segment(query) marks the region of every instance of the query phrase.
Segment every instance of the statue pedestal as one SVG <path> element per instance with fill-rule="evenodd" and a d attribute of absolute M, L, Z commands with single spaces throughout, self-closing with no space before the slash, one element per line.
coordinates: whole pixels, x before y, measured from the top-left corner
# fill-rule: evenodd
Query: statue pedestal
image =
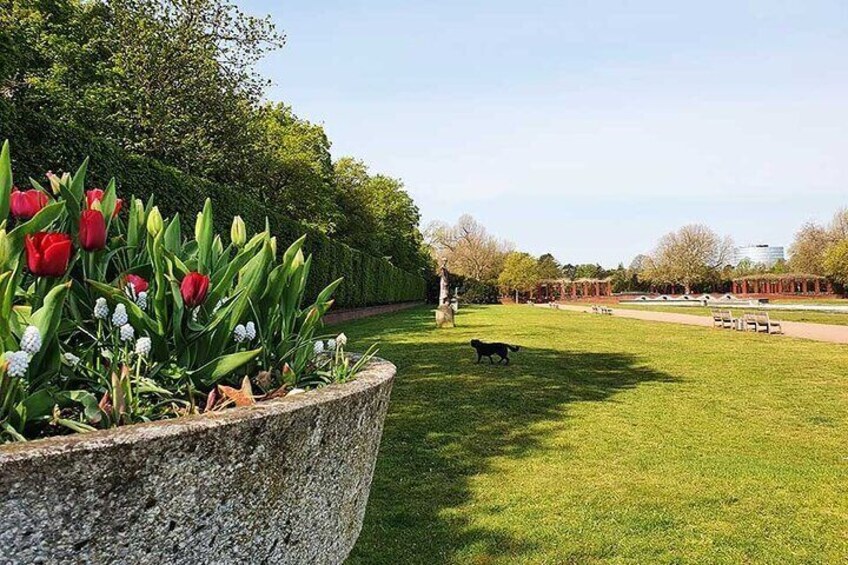
<path fill-rule="evenodd" d="M 439 328 L 451 328 L 455 327 L 454 318 L 454 311 L 450 304 L 438 306 L 435 313 L 436 325 Z"/>

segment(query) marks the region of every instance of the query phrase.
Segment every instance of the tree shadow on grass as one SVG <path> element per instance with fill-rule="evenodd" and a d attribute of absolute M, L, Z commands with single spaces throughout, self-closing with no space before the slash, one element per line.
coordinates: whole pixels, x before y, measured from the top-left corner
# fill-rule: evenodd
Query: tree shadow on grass
<path fill-rule="evenodd" d="M 463 554 L 473 553 L 480 564 L 496 559 L 515 559 L 534 550 L 534 545 L 507 532 L 473 526 L 455 510 L 472 501 L 471 478 L 490 469 L 492 457 L 523 458 L 545 449 L 538 423 L 568 421 L 570 404 L 588 401 L 605 401 L 617 393 L 647 382 L 675 382 L 675 378 L 637 364 L 636 358 L 625 354 L 566 352 L 549 349 L 522 348 L 510 366 L 476 365 L 472 349 L 465 343 L 438 341 L 446 333 L 431 329 L 431 310 L 422 310 L 394 318 L 390 329 L 366 323 L 354 328 L 354 333 L 382 340 L 380 356 L 393 360 L 398 368 L 365 523 L 361 537 L 348 563 L 436 564 L 464 561 Z M 414 342 L 400 335 L 414 330 Z M 496 512 L 504 510 L 490 507 L 485 511 Z"/>

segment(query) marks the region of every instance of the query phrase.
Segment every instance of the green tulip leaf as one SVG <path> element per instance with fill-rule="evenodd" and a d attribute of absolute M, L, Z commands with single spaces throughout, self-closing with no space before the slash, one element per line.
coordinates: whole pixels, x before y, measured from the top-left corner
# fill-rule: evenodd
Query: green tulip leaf
<path fill-rule="evenodd" d="M 261 353 L 262 347 L 257 349 L 225 355 L 218 358 L 193 371 L 189 371 L 188 375 L 194 379 L 198 380 L 209 386 L 215 384 L 224 377 L 230 374 L 257 357 Z"/>
<path fill-rule="evenodd" d="M 13 185 L 13 178 L 12 174 L 9 141 L 5 140 L 0 151 L 0 221 L 4 221 L 8 216 L 10 208 L 10 198 Z"/>

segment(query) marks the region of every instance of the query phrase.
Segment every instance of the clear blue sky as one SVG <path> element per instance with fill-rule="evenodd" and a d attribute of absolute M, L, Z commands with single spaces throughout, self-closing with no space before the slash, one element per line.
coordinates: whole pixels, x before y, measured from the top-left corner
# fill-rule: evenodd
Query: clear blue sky
<path fill-rule="evenodd" d="M 289 102 L 300 116 L 323 124 L 333 142 L 334 157 L 350 154 L 365 160 L 374 170 L 402 178 L 422 210 L 423 219 L 454 221 L 461 213 L 470 212 L 497 234 L 534 254 L 550 251 L 563 262 L 598 261 L 609 267 L 650 249 L 659 236 L 686 223 L 703 222 L 740 243 L 790 244 L 794 231 L 806 220 L 826 221 L 836 208 L 848 204 L 848 1 L 759 2 L 453 1 L 404 2 L 344 0 L 300 1 L 238 0 L 249 14 L 269 13 L 288 37 L 287 46 L 261 63 L 260 71 L 275 81 L 268 98 Z"/>

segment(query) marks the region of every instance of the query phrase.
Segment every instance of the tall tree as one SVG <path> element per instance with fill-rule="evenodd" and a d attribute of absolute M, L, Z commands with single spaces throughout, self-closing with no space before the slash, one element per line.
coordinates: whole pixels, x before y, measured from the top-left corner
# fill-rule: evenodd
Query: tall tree
<path fill-rule="evenodd" d="M 814 223 L 807 223 L 796 233 L 794 241 L 789 250 L 790 254 L 790 259 L 789 263 L 792 270 L 800 273 L 824 275 L 824 259 L 826 251 L 832 242 L 832 237 L 828 230 Z"/>
<path fill-rule="evenodd" d="M 733 245 L 729 238 L 722 238 L 708 227 L 696 224 L 683 227 L 662 237 L 651 256 L 644 274 L 648 279 L 658 283 L 669 283 L 683 286 L 686 293 L 690 293 L 694 284 L 717 281 L 719 270 L 726 265 L 732 253 Z"/>
<path fill-rule="evenodd" d="M 486 228 L 471 216 L 467 214 L 460 217 L 456 225 L 451 225 L 441 222 L 431 222 L 425 231 L 425 239 L 435 260 L 447 259 L 452 271 L 474 279 L 487 282 L 496 280 L 503 266 L 506 253 L 511 249 L 510 244 L 500 240 L 488 232 Z"/>
<path fill-rule="evenodd" d="M 265 166 L 251 170 L 245 183 L 251 186 L 262 187 L 263 195 L 270 205 L 282 208 L 294 219 L 325 232 L 332 231 L 342 215 L 334 183 L 334 171 L 330 150 L 330 142 L 322 127 L 297 117 L 290 108 L 282 103 L 264 106 L 259 113 L 262 135 L 261 140 L 255 147 L 256 154 L 264 158 Z"/>
<path fill-rule="evenodd" d="M 256 18 L 245 14 L 227 0 L 124 0 L 96 1 L 74 0 L 5 0 L 8 10 L 0 9 L 0 29 L 16 43 L 8 49 L 14 57 L 0 62 L 0 81 L 14 104 L 99 134 L 136 153 L 159 159 L 189 172 L 228 182 L 243 180 L 245 171 L 255 164 L 253 150 L 257 137 L 253 112 L 268 83 L 255 71 L 255 63 L 269 50 L 282 46 L 284 39 L 268 18 Z"/>
<path fill-rule="evenodd" d="M 519 293 L 532 293 L 541 279 L 539 271 L 538 261 L 527 253 L 521 252 L 510 252 L 505 257 L 503 269 L 498 278 L 498 284 L 505 290 L 514 292 L 517 303 Z"/>
<path fill-rule="evenodd" d="M 823 263 L 823 267 L 825 274 L 837 282 L 844 285 L 848 283 L 848 239 L 842 239 L 828 247 L 824 255 Z"/>
<path fill-rule="evenodd" d="M 335 173 L 336 193 L 340 202 L 341 214 L 337 231 L 341 238 L 352 246 L 366 250 L 373 254 L 388 257 L 396 266 L 409 271 L 418 273 L 430 263 L 424 247 L 423 238 L 419 230 L 420 212 L 401 181 L 385 175 L 370 175 L 366 166 L 360 161 L 346 157 L 338 160 L 334 167 Z"/>
<path fill-rule="evenodd" d="M 541 279 L 559 279 L 562 275 L 561 267 L 552 254 L 546 253 L 539 257 L 538 264 L 538 274 Z"/>

